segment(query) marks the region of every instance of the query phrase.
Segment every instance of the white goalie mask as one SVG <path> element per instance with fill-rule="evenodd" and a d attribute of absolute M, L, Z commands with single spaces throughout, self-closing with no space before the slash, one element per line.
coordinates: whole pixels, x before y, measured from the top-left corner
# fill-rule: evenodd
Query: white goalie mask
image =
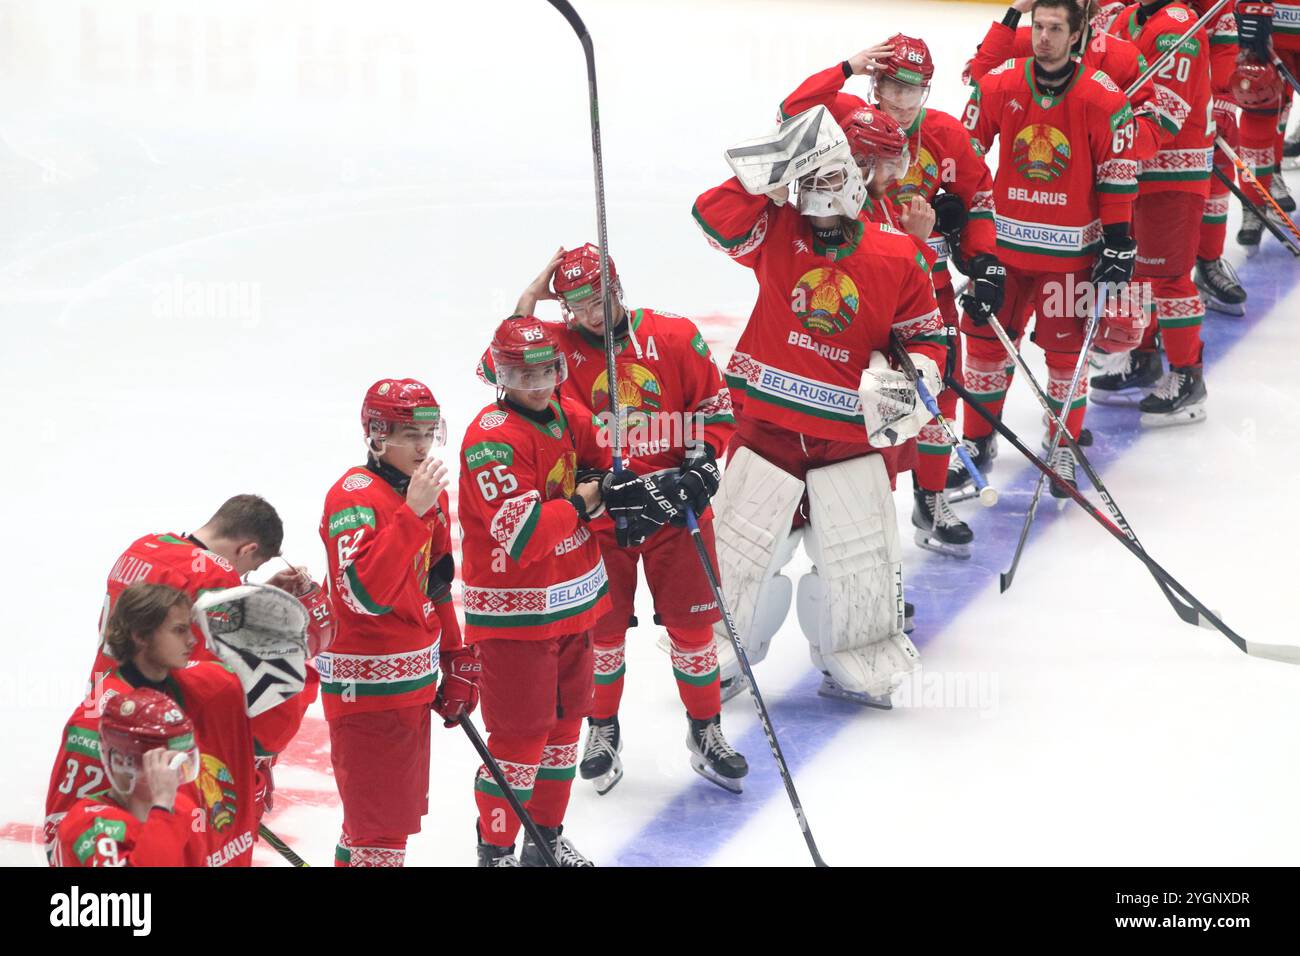
<path fill-rule="evenodd" d="M 838 159 L 827 163 L 797 181 L 797 208 L 802 215 L 820 217 L 842 215 L 856 220 L 867 198 L 866 184 L 855 162 L 851 159 Z"/>

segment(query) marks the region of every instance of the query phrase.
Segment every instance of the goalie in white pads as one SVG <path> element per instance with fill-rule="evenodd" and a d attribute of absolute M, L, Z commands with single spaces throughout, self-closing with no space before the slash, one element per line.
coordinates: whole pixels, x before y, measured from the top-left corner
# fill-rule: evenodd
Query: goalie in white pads
<path fill-rule="evenodd" d="M 798 617 L 815 664 L 826 676 L 820 693 L 887 708 L 892 691 L 919 665 L 918 653 L 905 635 L 900 540 L 890 489 L 905 445 L 929 419 L 909 380 L 886 361 L 891 332 L 902 341 L 935 393 L 947 350 L 927 265 L 907 235 L 858 219 L 867 192 L 841 131 L 822 106 L 783 122 L 764 154 L 762 140 L 744 144 L 744 174 L 700 195 L 692 212 L 712 245 L 756 273 L 759 297 L 727 369 L 728 384 L 744 401 L 721 488 L 714 500 L 718 554 L 724 594 L 750 662 L 761 661 L 790 606 L 794 584 L 780 573 L 801 540 L 816 567 L 798 583 Z M 763 155 L 773 157 L 767 175 L 755 168 Z"/>

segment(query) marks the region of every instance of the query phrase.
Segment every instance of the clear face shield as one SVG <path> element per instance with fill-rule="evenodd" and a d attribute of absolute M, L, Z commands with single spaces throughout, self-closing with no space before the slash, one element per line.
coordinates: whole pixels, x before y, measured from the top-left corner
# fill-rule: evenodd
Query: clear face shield
<path fill-rule="evenodd" d="M 928 98 L 930 87 L 926 85 L 905 83 L 888 76 L 883 76 L 876 79 L 872 86 L 876 105 L 906 129 L 915 119 L 919 111 Z"/>
<path fill-rule="evenodd" d="M 561 310 L 567 325 L 571 328 L 577 326 L 590 331 L 603 331 L 604 315 L 602 297 L 593 286 L 588 285 L 559 295 Z M 612 287 L 611 306 L 611 314 L 616 324 L 618 319 L 618 307 L 622 302 L 622 293 L 621 282 L 615 281 Z"/>
<path fill-rule="evenodd" d="M 444 446 L 447 439 L 446 425 L 437 407 L 422 407 L 415 410 L 414 421 L 409 423 L 383 422 L 372 422 L 370 438 L 372 448 L 407 448 L 421 450 Z"/>
<path fill-rule="evenodd" d="M 910 151 L 905 144 L 902 153 L 896 157 L 863 162 L 858 162 L 858 168 L 865 182 L 869 185 L 883 189 L 905 177 L 911 164 Z"/>
<path fill-rule="evenodd" d="M 534 392 L 544 391 L 549 393 L 567 379 L 567 364 L 563 353 L 553 351 L 539 361 L 529 361 L 522 364 L 511 363 L 503 364 L 493 355 L 496 372 L 497 385 L 503 389 Z"/>

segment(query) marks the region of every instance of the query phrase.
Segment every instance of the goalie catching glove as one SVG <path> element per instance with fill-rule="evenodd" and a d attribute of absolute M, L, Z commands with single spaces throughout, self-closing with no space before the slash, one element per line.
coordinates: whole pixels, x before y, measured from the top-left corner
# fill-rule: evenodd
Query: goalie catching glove
<path fill-rule="evenodd" d="M 816 106 L 782 122 L 775 133 L 743 142 L 726 150 L 723 155 L 743 187 L 750 195 L 764 195 L 788 185 L 833 160 L 851 160 L 850 148 L 842 130 L 824 106 Z"/>
<path fill-rule="evenodd" d="M 254 717 L 297 695 L 305 687 L 307 651 L 307 611 L 299 600 L 281 589 L 269 585 L 250 584 L 203 593 L 194 603 L 192 615 L 204 636 L 208 647 L 239 679 L 244 689 L 248 716 Z"/>
<path fill-rule="evenodd" d="M 882 353 L 873 351 L 868 368 L 863 371 L 859 389 L 868 442 L 874 448 L 894 447 L 916 436 L 932 416 L 921 400 L 914 382 L 905 372 L 892 369 Z M 913 361 L 931 395 L 937 395 L 943 386 L 937 364 L 927 356 L 910 352 Z"/>

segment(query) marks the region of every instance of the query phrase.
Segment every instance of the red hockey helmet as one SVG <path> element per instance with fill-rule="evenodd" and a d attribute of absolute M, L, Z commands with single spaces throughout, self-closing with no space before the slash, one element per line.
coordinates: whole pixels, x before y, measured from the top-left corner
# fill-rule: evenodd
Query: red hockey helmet
<path fill-rule="evenodd" d="M 191 721 L 174 701 L 161 692 L 145 687 L 126 694 L 117 694 L 107 699 L 103 706 L 99 724 L 101 762 L 116 787 L 121 777 L 127 777 L 123 790 L 130 794 L 143 767 L 143 756 L 157 747 L 176 753 L 172 766 L 180 771 L 182 782 L 189 783 L 197 779 L 201 760 Z"/>
<path fill-rule="evenodd" d="M 496 329 L 490 347 L 497 383 L 500 387 L 519 390 L 555 389 L 567 378 L 567 367 L 564 354 L 560 348 L 552 327 L 533 316 L 516 316 L 505 320 Z"/>
<path fill-rule="evenodd" d="M 865 105 L 849 114 L 841 125 L 849 144 L 852 155 L 867 183 L 900 179 L 905 175 L 910 164 L 907 135 L 897 121 L 876 107 Z"/>
<path fill-rule="evenodd" d="M 415 379 L 384 379 L 375 383 L 368 389 L 363 402 L 361 420 L 368 440 L 385 440 L 395 426 L 404 424 L 431 425 L 435 427 L 434 444 L 441 446 L 446 442 L 446 428 L 437 401 L 428 387 Z"/>
<path fill-rule="evenodd" d="M 579 309 L 589 307 L 587 303 L 598 302 L 601 290 L 600 249 L 589 242 L 580 247 L 565 251 L 555 271 L 552 282 L 554 290 L 559 297 L 562 309 L 568 319 L 572 320 L 575 307 Z M 622 289 L 614 261 L 611 256 L 607 261 L 608 275 L 612 293 L 621 303 Z"/>
<path fill-rule="evenodd" d="M 1273 67 L 1262 63 L 1244 53 L 1239 55 L 1235 68 L 1229 79 L 1229 91 L 1236 103 L 1244 109 L 1275 109 L 1282 100 L 1283 89 L 1281 80 Z"/>
<path fill-rule="evenodd" d="M 875 76 L 874 88 L 877 101 L 893 109 L 905 112 L 917 109 L 924 103 L 928 95 L 934 71 L 934 66 L 929 49 L 923 40 L 906 36 L 897 33 L 884 42 L 893 47 L 891 55 L 884 61 Z"/>

